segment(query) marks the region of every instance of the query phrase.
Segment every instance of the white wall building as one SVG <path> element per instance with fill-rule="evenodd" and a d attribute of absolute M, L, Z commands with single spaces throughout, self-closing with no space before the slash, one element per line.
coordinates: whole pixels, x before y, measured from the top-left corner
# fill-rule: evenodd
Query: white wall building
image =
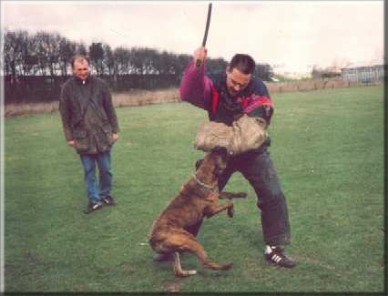
<path fill-rule="evenodd" d="M 343 68 L 341 75 L 343 79 L 353 82 L 360 83 L 367 83 L 374 82 L 383 81 L 385 76 L 384 70 L 385 66 L 383 62 L 379 61 L 374 61 L 367 63 L 355 63 Z"/>

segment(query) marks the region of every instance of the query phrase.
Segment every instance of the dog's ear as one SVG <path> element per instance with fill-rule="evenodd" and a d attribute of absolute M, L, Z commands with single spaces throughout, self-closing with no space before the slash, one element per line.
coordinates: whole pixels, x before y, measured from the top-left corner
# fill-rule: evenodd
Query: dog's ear
<path fill-rule="evenodd" d="M 198 170 L 198 169 L 201 165 L 203 161 L 203 159 L 200 159 L 196 161 L 195 165 L 195 169 Z"/>

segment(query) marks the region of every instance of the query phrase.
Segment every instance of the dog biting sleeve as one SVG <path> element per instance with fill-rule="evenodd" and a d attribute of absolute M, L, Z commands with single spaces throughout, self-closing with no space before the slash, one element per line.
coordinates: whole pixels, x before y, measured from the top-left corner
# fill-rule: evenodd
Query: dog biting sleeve
<path fill-rule="evenodd" d="M 234 122 L 232 126 L 229 126 L 223 123 L 209 121 L 201 124 L 194 142 L 194 148 L 205 151 L 210 151 L 216 147 L 222 147 L 227 149 L 230 154 L 239 154 L 247 151 L 256 149 L 260 147 L 268 137 L 266 129 L 267 125 L 264 119 L 257 117 L 251 117 L 246 114 Z"/>

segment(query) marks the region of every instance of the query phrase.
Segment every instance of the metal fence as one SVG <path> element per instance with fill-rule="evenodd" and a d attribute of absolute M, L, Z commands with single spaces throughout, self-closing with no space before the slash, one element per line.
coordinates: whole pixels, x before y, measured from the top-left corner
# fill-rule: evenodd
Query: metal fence
<path fill-rule="evenodd" d="M 372 65 L 372 66 L 350 67 L 342 69 L 342 75 L 343 79 L 353 82 L 360 83 L 371 83 L 375 82 L 382 81 L 384 80 L 385 66 L 383 65 Z"/>

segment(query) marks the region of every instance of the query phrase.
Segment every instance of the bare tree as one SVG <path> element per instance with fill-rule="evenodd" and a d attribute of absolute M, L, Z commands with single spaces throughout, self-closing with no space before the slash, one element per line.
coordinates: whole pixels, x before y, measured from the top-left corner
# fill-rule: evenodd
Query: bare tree
<path fill-rule="evenodd" d="M 104 57 L 104 50 L 102 46 L 102 43 L 92 43 L 89 48 L 89 55 L 92 63 L 95 67 L 97 74 L 99 75 L 103 74 L 103 68 L 102 64 Z"/>
<path fill-rule="evenodd" d="M 11 75 L 12 81 L 16 81 L 16 76 L 21 76 L 25 74 L 24 62 L 25 58 L 28 54 L 28 44 L 29 36 L 27 31 L 19 31 L 13 32 L 7 31 L 4 36 L 4 65 L 3 69 L 4 69 L 6 75 Z"/>
<path fill-rule="evenodd" d="M 76 43 L 72 42 L 65 38 L 61 38 L 59 42 L 59 60 L 61 72 L 62 77 L 63 76 L 67 76 L 68 74 L 68 70 L 72 56 L 76 53 L 77 46 Z"/>
<path fill-rule="evenodd" d="M 130 50 L 127 49 L 122 47 L 119 47 L 113 51 L 114 65 L 114 70 L 117 75 L 122 75 L 129 74 L 131 70 L 130 56 L 131 56 Z"/>
<path fill-rule="evenodd" d="M 115 66 L 113 52 L 111 48 L 108 44 L 104 44 L 102 45 L 104 53 L 103 64 L 107 71 L 106 71 L 108 75 L 114 75 L 115 73 L 114 68 L 115 70 L 114 64 Z M 105 74 L 105 71 L 104 72 Z"/>
<path fill-rule="evenodd" d="M 48 33 L 40 31 L 35 35 L 33 37 L 34 53 L 37 57 L 38 61 L 38 66 L 41 72 L 41 75 L 48 75 L 55 76 L 57 72 L 56 70 L 60 68 L 59 64 L 60 47 L 61 39 L 62 39 L 60 35 L 56 33 Z"/>

